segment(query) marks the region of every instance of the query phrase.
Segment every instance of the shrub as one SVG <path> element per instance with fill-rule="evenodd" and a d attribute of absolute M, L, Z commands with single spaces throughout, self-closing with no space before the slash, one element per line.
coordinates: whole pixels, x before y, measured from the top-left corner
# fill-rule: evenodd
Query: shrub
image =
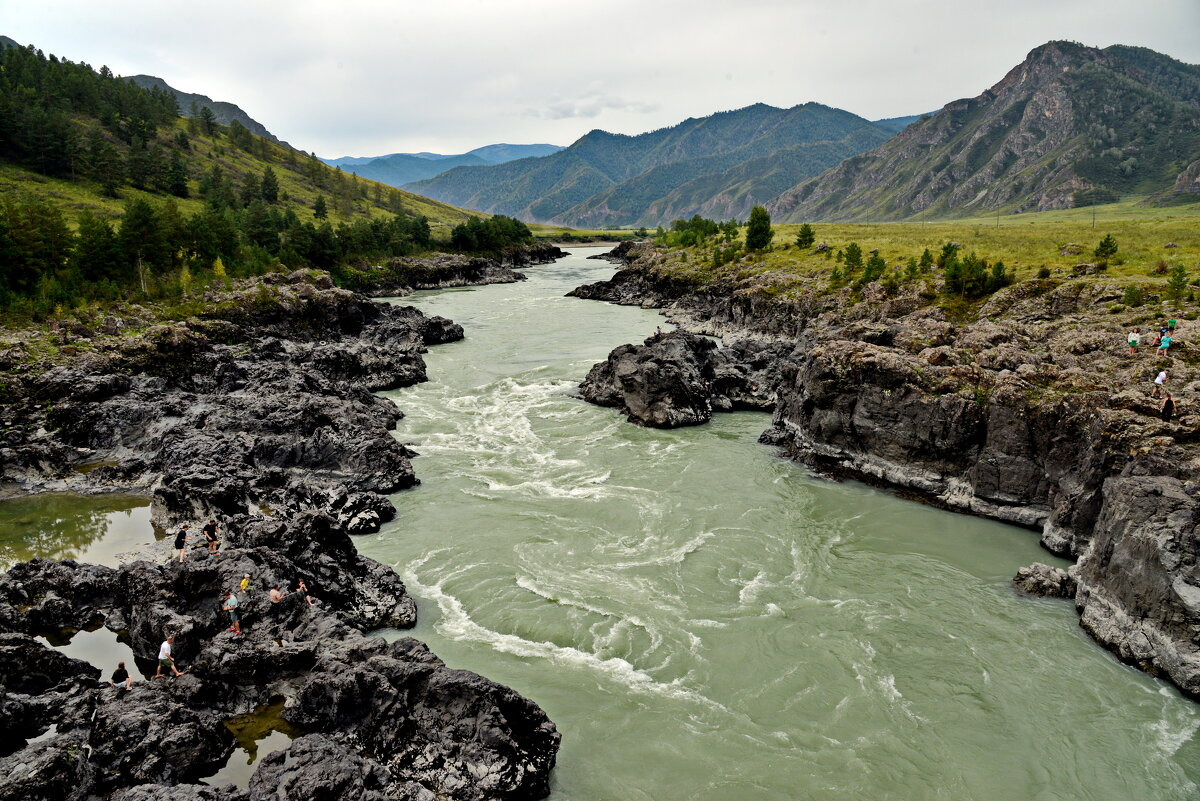
<path fill-rule="evenodd" d="M 1128 307 L 1138 307 L 1142 305 L 1144 301 L 1143 291 L 1141 287 L 1137 285 L 1130 285 L 1125 288 L 1121 302 Z"/>

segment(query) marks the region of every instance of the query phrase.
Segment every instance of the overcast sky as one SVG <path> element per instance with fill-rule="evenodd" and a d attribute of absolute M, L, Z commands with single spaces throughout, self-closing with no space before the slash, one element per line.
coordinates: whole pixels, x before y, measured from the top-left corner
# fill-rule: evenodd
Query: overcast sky
<path fill-rule="evenodd" d="M 1146 46 L 1191 64 L 1200 63 L 1200 0 L 737 0 L 279 0 L 0 0 L 0 33 L 53 54 L 125 74 L 159 75 L 175 88 L 238 104 L 277 136 L 324 157 L 422 151 L 453 153 L 496 142 L 568 144 L 594 128 L 633 134 L 760 101 L 782 108 L 813 100 L 873 119 L 931 111 L 956 98 L 974 96 L 1000 79 L 1033 48 L 1051 39 L 1069 39 L 1100 47 L 1116 43 Z"/>

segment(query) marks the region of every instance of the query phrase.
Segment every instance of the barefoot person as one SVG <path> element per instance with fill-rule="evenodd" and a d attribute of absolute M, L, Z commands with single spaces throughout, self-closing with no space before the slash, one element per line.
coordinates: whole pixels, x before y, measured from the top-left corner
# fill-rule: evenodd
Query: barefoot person
<path fill-rule="evenodd" d="M 126 669 L 125 662 L 120 661 L 116 670 L 113 673 L 110 680 L 110 686 L 119 689 L 129 690 L 132 685 L 132 678 Z"/>
<path fill-rule="evenodd" d="M 174 676 L 179 676 L 184 675 L 183 671 L 178 670 L 172 654 L 172 648 L 174 641 L 174 635 L 167 637 L 161 645 L 158 655 L 158 666 L 154 678 L 162 678 L 164 668 L 171 670 Z"/>

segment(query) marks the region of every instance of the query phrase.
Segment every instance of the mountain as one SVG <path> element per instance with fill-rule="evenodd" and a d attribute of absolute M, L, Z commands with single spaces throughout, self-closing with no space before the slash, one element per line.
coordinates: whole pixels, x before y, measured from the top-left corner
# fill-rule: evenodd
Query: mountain
<path fill-rule="evenodd" d="M 377 157 L 344 157 L 333 159 L 322 159 L 326 163 L 362 177 L 397 187 L 429 178 L 459 166 L 481 166 L 499 164 L 518 159 L 548 155 L 563 149 L 559 146 L 544 144 L 521 145 L 503 144 L 493 144 L 478 148 L 463 154 L 447 155 L 427 152 L 415 153 L 398 153 Z"/>
<path fill-rule="evenodd" d="M 777 221 L 860 220 L 951 217 L 997 210 L 1013 212 L 1056 209 L 1113 201 L 1124 195 L 1154 195 L 1168 203 L 1176 193 L 1175 186 L 1191 187 L 1184 173 L 1200 159 L 1200 66 L 1185 64 L 1148 49 L 1116 45 L 1101 50 L 1069 42 L 1051 42 L 1034 50 L 998 83 L 975 98 L 954 101 L 935 114 L 911 124 L 891 140 L 785 192 L 767 206 Z"/>
<path fill-rule="evenodd" d="M 398 153 L 365 161 L 357 161 L 350 163 L 343 162 L 339 165 L 343 171 L 371 180 L 397 187 L 410 183 L 432 177 L 458 166 L 478 166 L 487 165 L 486 161 L 474 155 L 466 154 L 436 158 L 429 158 L 417 155 Z"/>
<path fill-rule="evenodd" d="M 934 112 L 930 112 L 926 114 L 913 115 L 890 118 L 887 118 L 871 121 L 876 125 L 894 134 L 899 133 L 910 125 L 923 117 L 929 116 Z"/>
<path fill-rule="evenodd" d="M 618 135 L 595 129 L 564 150 L 538 159 L 525 159 L 487 167 L 459 167 L 433 178 L 404 186 L 408 190 L 457 205 L 534 221 L 585 227 L 654 225 L 698 213 L 723 217 L 744 216 L 753 204 L 766 202 L 800 180 L 886 141 L 889 133 L 854 114 L 810 102 L 786 110 L 758 104 L 739 110 L 724 112 L 636 136 Z"/>
<path fill-rule="evenodd" d="M 190 117 L 192 105 L 210 108 L 221 125 L 227 125 L 235 119 L 252 133 L 283 145 L 290 147 L 287 143 L 277 138 L 260 123 L 252 118 L 236 104 L 220 101 L 215 101 L 204 95 L 189 93 L 173 88 L 162 79 L 154 76 L 143 75 L 125 76 L 125 79 L 145 89 L 157 89 L 166 91 L 174 95 L 181 115 Z"/>
<path fill-rule="evenodd" d="M 473 155 L 478 157 L 488 164 L 499 164 L 525 158 L 546 156 L 565 149 L 563 146 L 544 144 L 515 145 L 511 144 L 500 143 L 480 147 L 468 152 L 469 155 Z"/>

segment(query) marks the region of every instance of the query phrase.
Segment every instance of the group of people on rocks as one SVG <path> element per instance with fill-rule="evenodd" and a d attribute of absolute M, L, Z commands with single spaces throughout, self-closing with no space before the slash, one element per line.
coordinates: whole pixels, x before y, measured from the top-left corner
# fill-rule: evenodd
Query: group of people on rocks
<path fill-rule="evenodd" d="M 1176 402 L 1166 387 L 1171 377 L 1171 370 L 1165 367 L 1156 374 L 1151 398 L 1161 399 L 1159 410 L 1161 419 L 1165 422 L 1170 422 L 1176 411 Z M 1169 318 L 1159 327 L 1152 346 L 1161 357 L 1168 357 L 1174 339 L 1177 321 Z M 1126 342 L 1131 356 L 1136 355 L 1142 335 L 1139 327 L 1134 327 L 1128 332 Z"/>
<path fill-rule="evenodd" d="M 157 659 L 157 670 L 152 678 L 164 678 L 164 671 L 169 671 L 174 677 L 186 674 L 177 667 L 173 655 L 174 636 L 170 635 L 161 643 Z M 242 635 L 240 614 L 241 604 L 237 592 L 230 590 L 224 593 L 221 609 L 228 614 L 230 623 L 228 631 L 236 635 Z M 219 557 L 220 539 L 218 535 L 218 526 L 215 520 L 210 520 L 203 528 L 209 558 Z M 110 686 L 119 690 L 129 690 L 134 682 L 124 662 L 119 662 L 110 679 Z M 190 540 L 188 524 L 183 524 L 175 536 L 173 545 L 178 554 L 178 561 L 182 563 L 185 559 L 187 544 Z M 292 591 L 277 583 L 269 590 L 269 600 L 274 604 L 280 603 Z M 295 592 L 302 594 L 307 605 L 312 606 L 316 604 L 303 578 L 297 578 Z M 241 595 L 248 599 L 252 592 L 252 581 L 250 573 L 245 573 L 238 585 Z"/>

